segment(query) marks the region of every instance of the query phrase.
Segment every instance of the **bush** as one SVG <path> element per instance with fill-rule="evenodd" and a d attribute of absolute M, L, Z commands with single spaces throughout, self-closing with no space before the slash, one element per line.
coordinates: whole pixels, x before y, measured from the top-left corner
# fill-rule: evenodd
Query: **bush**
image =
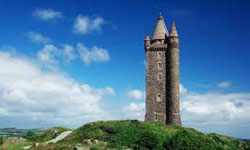
<path fill-rule="evenodd" d="M 90 148 L 90 150 L 99 150 L 99 148 L 97 147 L 94 147 Z"/>
<path fill-rule="evenodd" d="M 165 143 L 165 148 L 171 150 L 197 150 L 202 149 L 206 150 L 213 149 L 220 149 L 220 147 L 215 145 L 212 140 L 207 137 L 204 135 L 200 133 L 195 132 L 191 130 L 190 131 L 183 129 L 185 130 L 180 130 L 172 139 Z"/>
<path fill-rule="evenodd" d="M 139 141 L 138 139 L 137 143 L 139 147 L 137 148 L 142 149 L 147 149 L 151 150 L 153 149 L 157 149 L 158 141 L 157 136 L 155 135 L 151 132 L 147 132 L 149 131 L 142 133 L 140 136 Z"/>
<path fill-rule="evenodd" d="M 0 145 L 4 144 L 2 143 L 4 142 L 3 137 L 0 136 Z"/>
<path fill-rule="evenodd" d="M 24 137 L 25 138 L 28 140 L 34 140 L 35 139 L 37 135 L 34 133 L 30 131 L 29 132 L 28 131 Z"/>
<path fill-rule="evenodd" d="M 104 126 L 100 126 L 100 129 L 105 132 L 109 134 L 116 134 L 117 132 L 118 131 L 114 128 Z"/>

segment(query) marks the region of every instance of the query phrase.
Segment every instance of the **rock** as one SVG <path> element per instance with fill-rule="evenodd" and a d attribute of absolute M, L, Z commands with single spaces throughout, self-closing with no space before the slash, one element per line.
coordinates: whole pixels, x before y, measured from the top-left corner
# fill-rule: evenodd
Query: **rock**
<path fill-rule="evenodd" d="M 93 144 L 90 139 L 85 139 L 83 142 L 84 144 L 89 146 Z"/>
<path fill-rule="evenodd" d="M 31 148 L 33 146 L 25 146 L 27 147 L 23 147 L 22 149 L 27 150 Z"/>
<path fill-rule="evenodd" d="M 107 142 L 101 141 L 99 143 L 100 146 L 105 147 L 107 146 Z"/>
<path fill-rule="evenodd" d="M 38 147 L 39 145 L 39 143 L 35 143 L 35 147 Z"/>
<path fill-rule="evenodd" d="M 93 144 L 98 144 L 99 142 L 99 140 L 95 139 L 93 142 Z"/>
<path fill-rule="evenodd" d="M 74 150 L 88 150 L 90 149 L 82 146 L 76 146 L 75 145 Z"/>
<path fill-rule="evenodd" d="M 37 146 L 38 147 L 39 146 L 44 147 L 49 144 L 45 143 L 36 143 L 35 146 Z"/>

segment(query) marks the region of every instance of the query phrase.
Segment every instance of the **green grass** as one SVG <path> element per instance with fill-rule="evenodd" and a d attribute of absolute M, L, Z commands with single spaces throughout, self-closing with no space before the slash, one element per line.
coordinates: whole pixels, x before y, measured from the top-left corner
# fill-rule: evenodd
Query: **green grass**
<path fill-rule="evenodd" d="M 21 150 L 23 147 L 32 145 L 32 143 L 28 142 L 24 142 L 26 143 L 19 143 L 11 145 L 8 147 L 8 150 Z"/>
<path fill-rule="evenodd" d="M 36 134 L 31 133 L 31 132 L 26 135 L 25 137 L 28 141 L 35 142 L 45 142 L 50 140 L 54 138 L 54 131 L 56 130 L 58 135 L 65 131 L 67 131 L 70 129 L 63 127 L 56 127 L 49 129 L 38 135 Z"/>
<path fill-rule="evenodd" d="M 67 137 L 60 143 L 68 143 L 72 144 L 81 143 L 85 139 L 95 139 L 109 143 L 108 147 L 113 148 L 121 149 L 128 148 L 146 150 L 161 150 L 165 149 L 174 150 L 194 150 L 198 149 L 207 150 L 213 149 L 218 150 L 229 149 L 227 150 L 250 149 L 249 144 L 245 142 L 228 137 L 215 134 L 205 134 L 196 130 L 189 128 L 185 128 L 178 126 L 171 126 L 160 123 L 141 122 L 134 120 L 128 120 L 124 121 L 101 121 L 97 122 L 89 123 L 75 130 Z"/>

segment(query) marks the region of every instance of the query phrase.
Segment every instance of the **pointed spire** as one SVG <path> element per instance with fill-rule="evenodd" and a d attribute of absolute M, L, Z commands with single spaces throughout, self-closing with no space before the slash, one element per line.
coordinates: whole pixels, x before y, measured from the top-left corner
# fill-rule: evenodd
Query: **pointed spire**
<path fill-rule="evenodd" d="M 170 37 L 178 37 L 178 35 L 175 23 L 173 20 L 170 31 Z"/>
<path fill-rule="evenodd" d="M 165 24 L 163 17 L 161 14 L 161 12 L 158 17 L 158 18 L 153 34 L 152 40 L 161 39 L 165 39 L 166 36 L 168 36 L 168 31 Z"/>

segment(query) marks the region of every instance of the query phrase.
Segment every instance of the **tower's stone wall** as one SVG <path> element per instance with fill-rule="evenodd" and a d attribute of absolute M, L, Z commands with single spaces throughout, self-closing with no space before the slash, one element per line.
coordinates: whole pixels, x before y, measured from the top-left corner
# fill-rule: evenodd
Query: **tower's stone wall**
<path fill-rule="evenodd" d="M 167 68 L 166 67 L 167 72 L 166 87 L 168 92 L 166 93 L 167 101 L 166 99 L 167 105 L 167 117 L 166 119 L 168 124 L 171 124 L 180 125 L 181 123 L 180 115 L 179 110 L 179 46 L 177 42 L 175 42 L 179 39 L 170 37 L 169 40 L 169 46 L 167 52 L 167 60 L 166 64 Z"/>
<path fill-rule="evenodd" d="M 166 62 L 165 64 L 166 60 L 165 54 L 166 56 L 167 45 L 165 44 L 159 47 L 151 47 L 149 51 L 146 52 L 147 65 L 146 86 L 147 86 L 146 91 L 146 99 L 147 97 L 146 106 L 146 113 L 146 120 L 149 121 L 157 121 L 166 122 L 166 85 L 165 87 L 166 79 Z"/>

